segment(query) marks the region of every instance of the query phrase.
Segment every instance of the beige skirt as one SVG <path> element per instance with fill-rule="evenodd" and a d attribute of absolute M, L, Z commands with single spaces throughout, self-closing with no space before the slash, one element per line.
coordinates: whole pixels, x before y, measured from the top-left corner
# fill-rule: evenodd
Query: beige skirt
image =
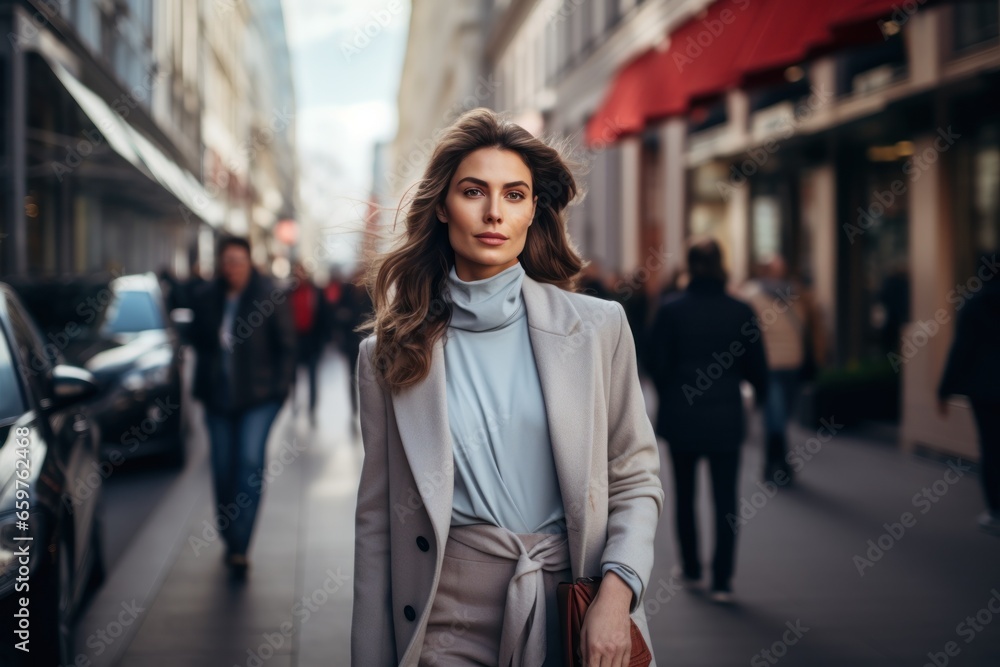
<path fill-rule="evenodd" d="M 555 589 L 559 582 L 572 580 L 566 534 L 557 535 L 537 533 L 515 534 L 497 526 L 476 525 L 451 527 L 444 555 L 440 581 L 432 606 L 419 662 L 419 666 L 464 667 L 470 666 L 499 667 L 501 652 L 514 655 L 511 664 L 527 667 L 560 667 L 564 664 Z M 520 553 L 513 550 L 510 536 L 515 536 L 521 545 L 515 545 Z M 528 643 L 537 650 L 544 636 L 544 648 L 533 652 Z M 545 605 L 541 614 L 536 601 Z M 495 542 L 483 543 L 495 536 Z"/>

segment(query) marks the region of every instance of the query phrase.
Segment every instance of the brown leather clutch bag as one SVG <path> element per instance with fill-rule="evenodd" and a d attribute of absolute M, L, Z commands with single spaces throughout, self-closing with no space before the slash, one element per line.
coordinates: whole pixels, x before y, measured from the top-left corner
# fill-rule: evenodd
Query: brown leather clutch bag
<path fill-rule="evenodd" d="M 567 667 L 577 667 L 583 664 L 580 649 L 580 634 L 586 612 L 590 605 L 596 597 L 601 581 L 601 577 L 578 578 L 574 583 L 562 582 L 557 585 L 557 596 L 564 654 Z M 634 620 L 630 619 L 632 646 L 628 663 L 629 667 L 648 667 L 652 660 L 652 654 Z"/>

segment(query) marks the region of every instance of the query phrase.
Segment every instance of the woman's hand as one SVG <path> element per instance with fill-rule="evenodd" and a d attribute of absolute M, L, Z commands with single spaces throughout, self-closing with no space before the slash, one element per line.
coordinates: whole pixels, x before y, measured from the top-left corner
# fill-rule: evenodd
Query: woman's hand
<path fill-rule="evenodd" d="M 602 580 L 597 596 L 587 611 L 581 631 L 581 650 L 584 667 L 627 667 L 630 656 L 631 644 L 631 622 L 629 612 L 633 595 L 632 590 L 624 580 L 610 570 Z"/>

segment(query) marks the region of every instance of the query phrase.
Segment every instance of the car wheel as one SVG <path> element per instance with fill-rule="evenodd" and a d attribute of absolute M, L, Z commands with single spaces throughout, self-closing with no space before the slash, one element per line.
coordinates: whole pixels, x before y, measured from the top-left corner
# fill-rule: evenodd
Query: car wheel
<path fill-rule="evenodd" d="M 39 622 L 32 637 L 32 644 L 38 649 L 32 651 L 30 664 L 42 667 L 73 664 L 74 638 L 72 580 L 72 561 L 71 552 L 65 537 L 59 538 L 55 562 L 48 564 L 48 570 L 40 572 L 34 583 L 40 587 L 39 603 L 40 601 Z"/>

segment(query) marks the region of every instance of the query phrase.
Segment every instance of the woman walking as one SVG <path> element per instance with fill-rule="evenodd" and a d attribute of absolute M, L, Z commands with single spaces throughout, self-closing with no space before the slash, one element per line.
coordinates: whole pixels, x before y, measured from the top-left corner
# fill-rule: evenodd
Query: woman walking
<path fill-rule="evenodd" d="M 663 501 L 656 441 L 639 388 L 634 343 L 621 306 L 571 291 L 582 264 L 567 235 L 562 212 L 577 192 L 573 177 L 557 151 L 489 110 L 476 109 L 461 116 L 438 143 L 406 217 L 406 237 L 371 270 L 374 334 L 363 340 L 357 365 L 361 422 L 365 454 L 357 504 L 352 664 L 358 667 L 397 665 L 492 665 L 533 667 L 564 664 L 555 601 L 556 583 L 603 574 L 599 592 L 583 624 L 581 647 L 587 667 L 628 665 L 630 614 L 650 643 L 641 603 L 653 562 L 653 540 Z"/>

